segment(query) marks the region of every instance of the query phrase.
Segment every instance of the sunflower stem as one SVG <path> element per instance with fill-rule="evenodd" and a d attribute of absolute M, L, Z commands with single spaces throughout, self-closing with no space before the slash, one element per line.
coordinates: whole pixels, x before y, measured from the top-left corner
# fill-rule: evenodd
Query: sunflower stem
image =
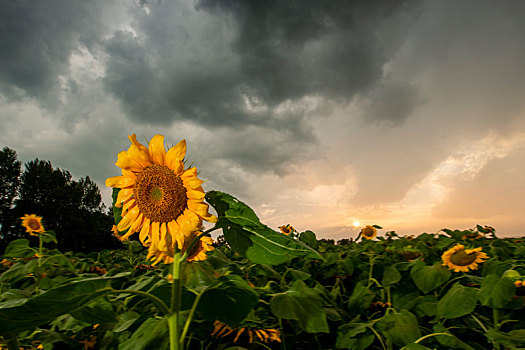
<path fill-rule="evenodd" d="M 373 256 L 370 255 L 369 258 L 370 267 L 369 270 L 368 287 L 370 287 L 373 283 L 372 278 L 373 272 L 374 260 Z"/>
<path fill-rule="evenodd" d="M 119 293 L 126 294 L 132 294 L 144 297 L 150 299 L 155 306 L 165 315 L 169 315 L 170 311 L 166 304 L 159 298 L 149 293 L 137 290 L 126 290 L 108 289 L 114 293 L 121 294 Z"/>
<path fill-rule="evenodd" d="M 493 309 L 493 328 L 497 331 L 498 331 L 500 327 L 499 320 L 499 313 L 498 309 L 494 308 Z M 494 344 L 495 349 L 499 350 L 500 349 L 500 345 L 498 341 L 495 341 Z"/>
<path fill-rule="evenodd" d="M 180 326 L 180 314 L 181 298 L 182 288 L 180 276 L 181 266 L 183 261 L 181 258 L 181 252 L 177 251 L 174 255 L 174 261 L 172 264 L 172 278 L 173 278 L 171 294 L 171 304 L 170 309 L 171 313 L 168 318 L 170 342 L 170 350 L 182 350 L 183 346 L 183 342 L 180 336 L 181 331 Z"/>
<path fill-rule="evenodd" d="M 186 320 L 181 336 L 180 340 L 182 344 L 183 343 L 192 320 L 193 316 L 195 312 L 201 297 L 203 294 L 203 292 L 200 292 L 197 296 L 193 304 L 187 319 Z"/>
<path fill-rule="evenodd" d="M 39 243 L 38 260 L 38 265 L 40 268 L 41 264 L 42 251 L 43 243 L 42 238 L 42 234 L 40 234 L 38 235 L 39 239 Z"/>

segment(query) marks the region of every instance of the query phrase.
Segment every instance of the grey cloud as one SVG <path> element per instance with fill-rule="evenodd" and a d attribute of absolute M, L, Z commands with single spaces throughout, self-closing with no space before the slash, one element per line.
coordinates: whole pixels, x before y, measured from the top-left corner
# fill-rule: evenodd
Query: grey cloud
<path fill-rule="evenodd" d="M 280 122 L 273 113 L 273 108 L 288 100 L 296 100 L 311 94 L 349 102 L 356 92 L 373 85 L 382 75 L 382 67 L 391 53 L 380 50 L 376 27 L 384 20 L 405 8 L 405 2 L 378 1 L 363 3 L 340 2 L 331 4 L 314 1 L 298 3 L 290 2 L 214 2 L 202 1 L 197 3 L 196 11 L 181 3 L 169 2 L 145 3 L 150 13 L 136 8 L 131 9 L 135 19 L 133 26 L 137 31 L 137 35 L 118 33 L 106 45 L 109 54 L 107 88 L 122 100 L 132 119 L 138 122 L 169 124 L 176 120 L 190 120 L 200 124 L 228 126 L 258 125 L 267 126 Z M 244 107 L 244 98 L 258 99 L 268 108 L 267 112 L 254 115 Z M 295 123 L 296 127 L 304 121 L 300 118 Z"/>
<path fill-rule="evenodd" d="M 21 99 L 25 97 L 35 98 L 44 106 L 50 108 L 56 107 L 59 103 L 60 84 L 59 75 L 67 75 L 70 55 L 81 45 L 89 49 L 93 47 L 99 38 L 103 26 L 100 2 L 96 1 L 91 2 L 62 0 L 51 0 L 49 1 L 2 1 L 2 10 L 0 14 L 0 74 L 0 92 L 12 99 Z"/>
<path fill-rule="evenodd" d="M 396 81 L 388 79 L 376 85 L 368 91 L 360 95 L 357 103 L 362 111 L 363 117 L 365 122 L 385 122 L 391 125 L 399 125 L 405 122 L 413 113 L 417 106 L 423 103 L 423 100 L 416 88 L 409 83 Z"/>

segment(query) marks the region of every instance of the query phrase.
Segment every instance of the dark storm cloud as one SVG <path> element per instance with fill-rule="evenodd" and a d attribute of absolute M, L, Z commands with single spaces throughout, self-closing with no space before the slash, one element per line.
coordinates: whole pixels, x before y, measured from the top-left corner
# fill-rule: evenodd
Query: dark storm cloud
<path fill-rule="evenodd" d="M 168 125 L 176 120 L 186 120 L 205 125 L 228 126 L 244 126 L 251 125 L 292 129 L 296 138 L 311 137 L 311 131 L 304 123 L 304 114 L 294 115 L 291 119 L 275 117 L 274 108 L 286 101 L 296 101 L 306 96 L 326 97 L 332 101 L 349 102 L 357 93 L 374 85 L 383 76 L 382 68 L 402 39 L 379 31 L 383 23 L 406 9 L 407 3 L 399 1 L 337 2 L 305 1 L 301 2 L 261 1 L 199 1 L 195 9 L 176 2 L 144 2 L 145 9 L 132 8 L 134 33 L 119 32 L 107 42 L 106 48 L 109 55 L 106 82 L 108 89 L 120 99 L 134 121 Z M 246 107 L 247 101 L 256 101 L 260 108 L 257 112 Z M 403 119 L 397 115 L 393 118 Z"/>
<path fill-rule="evenodd" d="M 379 83 L 369 90 L 360 95 L 358 99 L 358 105 L 362 112 L 363 116 L 365 122 L 385 122 L 392 125 L 399 125 L 406 121 L 407 118 L 411 116 L 415 108 L 423 102 L 422 98 L 418 93 L 415 87 L 406 82 L 388 80 Z"/>
<path fill-rule="evenodd" d="M 69 56 L 80 46 L 91 49 L 99 37 L 103 26 L 101 22 L 101 8 L 96 0 L 92 2 L 63 0 L 50 0 L 48 1 L 2 1 L 0 15 L 0 92 L 12 99 L 19 99 L 25 97 L 36 98 L 44 107 L 55 107 L 59 102 L 59 93 L 61 88 L 59 76 L 68 74 Z M 71 81 L 66 83 L 66 89 L 72 86 Z"/>

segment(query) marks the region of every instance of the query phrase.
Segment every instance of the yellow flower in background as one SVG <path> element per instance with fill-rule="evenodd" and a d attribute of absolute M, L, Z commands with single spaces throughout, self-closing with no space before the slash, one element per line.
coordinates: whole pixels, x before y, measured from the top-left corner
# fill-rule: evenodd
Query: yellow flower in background
<path fill-rule="evenodd" d="M 480 247 L 472 249 L 465 249 L 464 245 L 458 244 L 457 245 L 449 249 L 443 253 L 442 258 L 443 262 L 442 265 L 447 267 L 455 272 L 461 272 L 459 271 L 468 272 L 470 268 L 470 270 L 476 270 L 479 263 L 483 263 L 488 257 L 485 253 L 481 251 L 483 249 Z"/>
<path fill-rule="evenodd" d="M 211 251 L 215 248 L 211 245 L 213 244 L 213 239 L 210 237 L 204 236 L 197 242 L 195 246 L 189 254 L 187 259 L 189 260 L 187 261 L 201 261 L 206 260 L 207 256 L 206 252 Z M 191 243 L 191 239 L 187 242 Z M 182 250 L 185 251 L 185 249 Z"/>
<path fill-rule="evenodd" d="M 206 252 L 214 250 L 213 243 L 213 239 L 210 237 L 204 236 L 197 242 L 189 253 L 186 261 L 199 261 L 206 260 L 207 256 Z M 167 251 L 150 251 L 147 258 L 153 258 L 157 261 L 161 261 L 165 263 L 165 264 L 169 264 L 173 262 L 174 250 L 169 248 Z M 193 233 L 185 240 L 184 245 L 181 250 L 184 252 L 188 249 L 190 245 L 200 232 L 196 231 L 198 232 Z"/>
<path fill-rule="evenodd" d="M 34 236 L 38 236 L 38 233 L 42 233 L 46 231 L 45 230 L 41 222 L 42 218 L 42 217 L 31 214 L 32 215 L 25 214 L 24 217 L 21 217 L 22 221 L 22 226 L 26 228 L 26 232 Z"/>
<path fill-rule="evenodd" d="M 282 231 L 280 232 L 286 235 L 290 235 L 295 229 L 289 224 L 281 226 L 277 227 Z"/>
<path fill-rule="evenodd" d="M 147 147 L 138 142 L 135 134 L 129 136 L 131 144 L 128 150 L 119 153 L 116 165 L 122 169 L 122 176 L 109 177 L 106 181 L 106 186 L 120 188 L 115 205 L 122 208 L 122 219 L 117 225 L 118 232 L 129 229 L 127 233 L 118 238 L 125 240 L 134 233 L 139 232 L 139 238 L 143 245 L 149 248 L 148 258 L 155 257 L 155 264 L 161 261 L 169 261 L 175 246 L 181 249 L 194 232 L 201 228 L 203 219 L 210 222 L 216 222 L 218 218 L 208 213 L 208 204 L 204 203 L 205 194 L 201 185 L 203 181 L 197 178 L 197 169 L 193 167 L 185 170 L 183 161 L 186 153 L 186 141 L 183 140 L 166 152 L 164 145 L 164 136 L 156 135 L 152 138 Z"/>
<path fill-rule="evenodd" d="M 368 225 L 361 230 L 362 237 L 368 240 L 374 239 L 377 235 L 377 229 L 374 227 L 370 225 Z"/>
<path fill-rule="evenodd" d="M 214 323 L 214 330 L 211 335 L 217 338 L 223 338 L 231 334 L 236 334 L 233 341 L 235 344 L 243 333 L 247 335 L 249 343 L 253 343 L 253 339 L 258 339 L 266 343 L 273 341 L 281 342 L 280 334 L 279 330 L 275 329 L 260 329 L 243 327 L 241 328 L 232 328 L 226 324 L 217 320 Z"/>

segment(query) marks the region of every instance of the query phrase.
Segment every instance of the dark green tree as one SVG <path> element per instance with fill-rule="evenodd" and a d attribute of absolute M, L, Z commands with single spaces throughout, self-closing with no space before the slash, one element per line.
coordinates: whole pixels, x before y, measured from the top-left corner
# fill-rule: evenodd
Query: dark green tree
<path fill-rule="evenodd" d="M 97 185 L 88 177 L 82 178 L 78 181 L 74 181 L 69 171 L 53 167 L 49 161 L 36 159 L 25 164 L 25 169 L 20 177 L 20 186 L 19 195 L 14 210 L 17 216 L 22 216 L 26 214 L 36 214 L 43 218 L 42 222 L 46 230 L 53 230 L 57 233 L 58 248 L 62 250 L 87 251 L 98 250 L 106 248 L 115 248 L 121 244 L 111 235 L 112 218 L 105 213 L 106 209 L 101 202 L 102 198 Z M 19 226 L 12 229 L 12 237 L 23 235 L 23 229 Z"/>
<path fill-rule="evenodd" d="M 15 151 L 5 146 L 0 152 L 0 223 L 1 227 L 0 234 L 0 239 L 4 240 L 4 238 L 16 220 L 13 214 L 12 207 L 14 200 L 18 194 L 21 170 L 21 163 L 18 161 L 16 151 Z"/>

